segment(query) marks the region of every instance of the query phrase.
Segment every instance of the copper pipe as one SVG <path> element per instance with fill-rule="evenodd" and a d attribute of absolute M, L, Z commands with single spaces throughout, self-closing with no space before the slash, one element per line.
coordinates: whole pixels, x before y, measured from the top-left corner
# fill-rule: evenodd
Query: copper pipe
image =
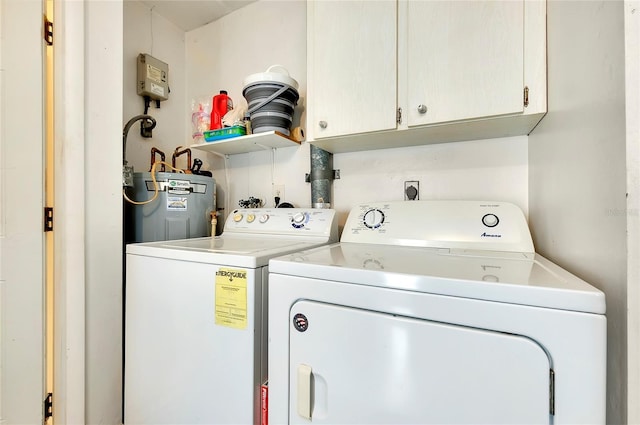
<path fill-rule="evenodd" d="M 161 162 L 165 163 L 165 156 L 164 152 L 161 151 L 155 147 L 152 147 L 151 152 L 151 158 L 150 167 L 149 171 L 151 171 L 155 162 L 155 160 L 156 154 L 160 154 Z M 161 172 L 165 172 L 165 165 L 161 163 Z"/>
<path fill-rule="evenodd" d="M 184 171 L 186 172 L 184 173 L 191 173 L 191 162 L 192 164 L 191 155 L 191 150 L 188 148 L 186 148 L 181 151 L 180 152 L 180 147 L 177 147 L 174 152 L 172 156 L 172 165 L 175 169 L 176 165 L 176 158 L 177 158 L 185 153 L 187 153 L 187 167 Z"/>

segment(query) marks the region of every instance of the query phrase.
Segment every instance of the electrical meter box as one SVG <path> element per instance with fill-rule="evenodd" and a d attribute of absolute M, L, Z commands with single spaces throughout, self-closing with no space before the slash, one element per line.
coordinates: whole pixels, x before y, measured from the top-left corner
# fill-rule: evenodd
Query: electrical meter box
<path fill-rule="evenodd" d="M 154 100 L 160 101 L 167 100 L 169 95 L 168 74 L 168 64 L 157 59 L 148 54 L 142 53 L 138 55 L 137 68 L 137 94 L 144 97 L 148 97 Z"/>

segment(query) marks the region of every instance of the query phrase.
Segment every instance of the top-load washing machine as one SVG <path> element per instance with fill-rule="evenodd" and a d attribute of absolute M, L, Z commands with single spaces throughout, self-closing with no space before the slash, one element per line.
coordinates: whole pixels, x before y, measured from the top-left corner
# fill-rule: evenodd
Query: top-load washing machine
<path fill-rule="evenodd" d="M 125 332 L 125 424 L 190 424 L 247 425 L 260 423 L 260 388 L 267 376 L 266 325 L 268 262 L 271 257 L 338 241 L 337 220 L 333 209 L 241 209 L 233 211 L 227 218 L 222 236 L 133 244 L 127 246 L 127 270 Z"/>
<path fill-rule="evenodd" d="M 282 256 L 270 260 L 269 313 L 269 424 L 591 424 L 605 424 L 606 362 L 605 294 L 536 253 L 524 215 L 515 205 L 500 202 L 418 201 L 362 204 L 351 210 L 339 243 Z"/>

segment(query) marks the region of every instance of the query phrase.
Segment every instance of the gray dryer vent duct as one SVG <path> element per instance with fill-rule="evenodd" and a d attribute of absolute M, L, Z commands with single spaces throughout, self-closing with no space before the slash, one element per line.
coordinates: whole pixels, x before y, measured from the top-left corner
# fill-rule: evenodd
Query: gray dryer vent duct
<path fill-rule="evenodd" d="M 339 178 L 339 170 L 333 170 L 333 158 L 332 154 L 324 150 L 313 145 L 310 145 L 310 161 L 311 169 L 310 173 L 306 175 L 306 181 L 311 184 L 311 203 L 313 208 L 331 208 L 331 184 L 333 180 Z"/>

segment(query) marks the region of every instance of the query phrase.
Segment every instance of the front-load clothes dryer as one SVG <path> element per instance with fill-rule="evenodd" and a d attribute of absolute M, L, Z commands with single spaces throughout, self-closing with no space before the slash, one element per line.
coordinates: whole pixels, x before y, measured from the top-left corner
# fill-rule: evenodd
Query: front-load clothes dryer
<path fill-rule="evenodd" d="M 247 425 L 260 423 L 260 389 L 267 376 L 266 325 L 268 260 L 273 257 L 339 240 L 335 210 L 325 209 L 295 209 L 246 209 L 233 211 L 227 218 L 222 236 L 127 245 L 127 269 L 125 332 L 125 393 L 124 424 L 190 424 Z"/>
<path fill-rule="evenodd" d="M 270 259 L 269 314 L 269 424 L 605 424 L 606 350 L 605 294 L 536 253 L 525 218 L 516 206 L 504 202 L 418 201 L 363 204 L 351 210 L 338 243 Z"/>

